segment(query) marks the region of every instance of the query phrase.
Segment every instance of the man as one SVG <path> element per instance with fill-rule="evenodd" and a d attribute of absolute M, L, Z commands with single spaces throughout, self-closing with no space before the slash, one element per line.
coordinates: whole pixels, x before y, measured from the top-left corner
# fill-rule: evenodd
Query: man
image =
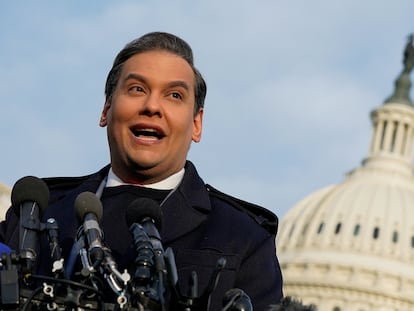
<path fill-rule="evenodd" d="M 69 264 L 78 225 L 73 210 L 75 198 L 82 192 L 89 191 L 96 193 L 103 203 L 102 227 L 106 244 L 112 251 L 114 258 L 121 270 L 133 271 L 136 254 L 125 218 L 126 208 L 130 202 L 139 197 L 148 197 L 160 203 L 163 214 L 163 225 L 160 233 L 164 249 L 171 248 L 174 252 L 178 274 L 180 291 L 189 296 L 191 271 L 197 272 L 199 293 L 204 292 L 220 257 L 227 261 L 211 300 L 211 310 L 221 310 L 223 296 L 229 289 L 240 288 L 250 297 L 255 310 L 264 310 L 267 305 L 278 303 L 282 297 L 282 278 L 275 251 L 275 236 L 277 229 L 277 218 L 267 210 L 221 193 L 203 182 L 192 163 L 186 160 L 191 142 L 199 142 L 201 138 L 206 85 L 201 75 L 194 65 L 191 47 L 179 37 L 166 33 L 155 32 L 147 34 L 125 46 L 117 56 L 107 78 L 105 89 L 106 99 L 99 123 L 101 127 L 106 127 L 110 151 L 111 164 L 94 174 L 75 178 L 45 178 L 51 193 L 49 205 L 43 216 L 43 221 L 53 216 L 60 227 L 60 242 L 64 258 Z M 10 209 L 6 222 L 2 224 L 2 240 L 14 249 L 18 249 L 17 218 Z M 39 263 L 39 273 L 47 274 L 51 264 L 47 254 L 47 241 L 42 239 Z"/>

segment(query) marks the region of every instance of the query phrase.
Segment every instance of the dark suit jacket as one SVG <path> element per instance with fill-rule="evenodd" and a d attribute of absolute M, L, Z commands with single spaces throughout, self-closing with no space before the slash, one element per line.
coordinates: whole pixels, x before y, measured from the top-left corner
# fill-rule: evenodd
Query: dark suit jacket
<path fill-rule="evenodd" d="M 232 288 L 241 288 L 250 296 L 255 310 L 263 310 L 270 304 L 278 303 L 282 297 L 282 277 L 275 251 L 275 237 L 277 229 L 277 217 L 270 212 L 258 206 L 242 201 L 219 192 L 203 182 L 192 163 L 187 161 L 184 178 L 179 186 L 163 205 L 163 225 L 160 233 L 164 249 L 171 247 L 174 253 L 178 272 L 179 282 L 182 293 L 187 294 L 191 272 L 196 271 L 198 275 L 200 294 L 205 289 L 219 258 L 225 257 L 226 264 L 212 298 L 212 310 L 221 310 L 223 293 Z M 95 192 L 101 182 L 107 176 L 109 165 L 97 173 L 83 177 L 51 178 L 44 179 L 48 185 L 51 193 L 49 206 L 43 216 L 43 221 L 50 217 L 56 218 L 58 224 L 63 256 L 68 257 L 79 225 L 74 214 L 74 202 L 79 193 L 86 191 Z M 104 213 L 102 223 L 106 244 L 116 253 L 125 251 L 120 245 L 133 245 L 132 239 L 125 221 L 125 207 L 120 207 L 113 212 Z M 10 208 L 5 222 L 1 223 L 0 232 L 2 241 L 17 250 L 18 246 L 18 218 Z M 47 273 L 50 269 L 49 251 L 47 241 L 42 239 L 39 260 L 39 273 Z M 124 254 L 118 254 L 118 259 L 126 261 Z"/>

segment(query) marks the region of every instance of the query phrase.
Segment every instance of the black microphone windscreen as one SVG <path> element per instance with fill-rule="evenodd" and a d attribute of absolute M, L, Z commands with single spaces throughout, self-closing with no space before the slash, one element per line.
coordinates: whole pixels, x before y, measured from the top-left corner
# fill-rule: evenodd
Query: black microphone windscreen
<path fill-rule="evenodd" d="M 40 214 L 47 208 L 49 199 L 49 190 L 46 184 L 42 179 L 32 176 L 27 176 L 18 180 L 13 187 L 11 195 L 11 202 L 16 214 L 19 215 L 20 211 L 18 207 L 24 202 L 29 201 L 37 203 L 40 208 Z"/>
<path fill-rule="evenodd" d="M 162 211 L 160 205 L 155 201 L 151 199 L 147 198 L 138 198 L 129 204 L 126 211 L 126 221 L 129 227 L 134 223 L 140 223 L 144 218 L 149 218 L 153 220 L 156 228 L 161 232 L 162 222 Z"/>
<path fill-rule="evenodd" d="M 226 292 L 223 298 L 223 305 L 225 310 L 244 311 L 252 311 L 253 309 L 250 298 L 244 291 L 238 288 L 232 288 Z"/>
<path fill-rule="evenodd" d="M 81 192 L 77 197 L 74 204 L 76 214 L 79 220 L 79 221 L 83 221 L 84 217 L 87 213 L 92 213 L 96 215 L 98 221 L 100 221 L 102 217 L 103 211 L 102 203 L 99 199 L 94 193 L 90 192 Z"/>

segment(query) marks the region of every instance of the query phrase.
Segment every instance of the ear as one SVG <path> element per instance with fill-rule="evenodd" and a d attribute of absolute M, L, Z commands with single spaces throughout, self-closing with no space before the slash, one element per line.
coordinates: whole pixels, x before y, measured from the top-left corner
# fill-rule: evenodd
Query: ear
<path fill-rule="evenodd" d="M 99 124 L 100 127 L 105 127 L 107 124 L 107 117 L 108 111 L 111 106 L 110 99 L 107 99 L 104 105 Z"/>
<path fill-rule="evenodd" d="M 194 118 L 193 123 L 193 127 L 192 140 L 197 143 L 200 142 L 202 134 L 202 130 L 203 112 L 205 111 L 201 107 L 198 113 Z"/>

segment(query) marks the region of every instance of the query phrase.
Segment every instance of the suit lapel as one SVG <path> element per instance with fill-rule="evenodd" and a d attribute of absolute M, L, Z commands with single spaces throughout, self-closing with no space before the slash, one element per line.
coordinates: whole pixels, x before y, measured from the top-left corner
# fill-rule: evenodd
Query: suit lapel
<path fill-rule="evenodd" d="M 192 163 L 188 161 L 185 168 L 186 171 L 183 180 L 179 186 L 162 205 L 163 215 L 163 227 L 161 233 L 163 243 L 168 243 L 192 231 L 205 221 L 211 208 L 209 196 L 206 190 L 204 183 L 197 173 L 195 168 Z"/>
<path fill-rule="evenodd" d="M 67 191 L 70 182 L 75 183 L 68 178 L 58 178 L 48 179 L 47 182 L 50 188 L 55 192 L 51 199 L 51 203 L 46 210 L 43 219 L 44 223 L 49 217 L 55 218 L 58 224 L 64 224 L 64 226 L 60 226 L 59 234 L 63 243 L 72 243 L 67 240 L 72 240 L 76 235 L 76 231 L 78 227 L 76 216 L 75 217 L 74 203 L 78 195 L 83 192 L 88 191 L 95 192 L 99 186 L 104 177 L 107 172 L 107 167 L 97 173 L 83 177 L 83 179 L 76 180 L 77 184 L 72 190 Z"/>
<path fill-rule="evenodd" d="M 211 209 L 209 195 L 206 189 L 203 181 L 199 176 L 194 166 L 191 162 L 187 161 L 185 168 L 186 172 L 182 181 L 179 186 L 164 203 L 162 207 L 163 213 L 163 226 L 161 234 L 164 243 L 168 243 L 192 231 L 205 221 Z M 46 211 L 44 219 L 47 219 L 48 215 L 54 215 L 58 222 L 65 223 L 65 227 L 61 228 L 62 232 L 62 238 L 73 238 L 75 236 L 78 225 L 76 219 L 74 209 L 74 201 L 79 194 L 85 191 L 96 192 L 101 182 L 107 175 L 110 166 L 108 166 L 94 174 L 76 180 L 77 186 L 73 188 L 73 184 L 62 187 L 62 191 L 59 191 L 59 187 L 66 183 L 73 183 L 73 180 L 51 179 L 47 181 L 50 187 L 54 188 L 55 194 L 52 203 Z M 70 185 L 73 190 L 69 191 L 66 190 Z"/>

